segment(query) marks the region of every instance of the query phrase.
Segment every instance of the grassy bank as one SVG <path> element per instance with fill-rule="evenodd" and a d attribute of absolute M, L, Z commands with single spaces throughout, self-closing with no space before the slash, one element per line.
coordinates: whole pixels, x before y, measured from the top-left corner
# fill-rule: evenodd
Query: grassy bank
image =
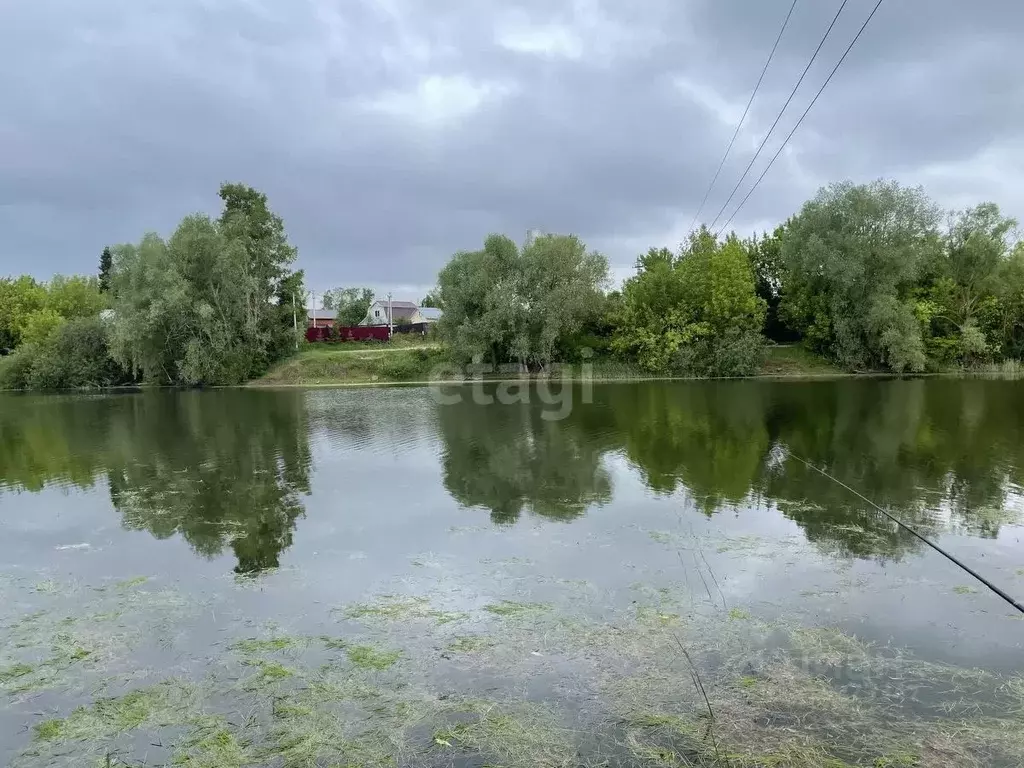
<path fill-rule="evenodd" d="M 348 343 L 307 345 L 295 355 L 274 367 L 263 377 L 253 382 L 250 386 L 324 386 L 422 382 L 458 379 L 456 368 L 449 364 L 443 347 L 426 341 L 399 337 L 396 341 L 382 344 L 356 344 Z M 842 371 L 823 359 L 799 346 L 770 347 L 761 375 L 801 377 L 831 375 L 844 375 Z M 596 380 L 615 380 L 676 378 L 662 374 L 654 374 L 626 361 L 599 358 L 590 363 L 590 375 Z M 484 374 L 486 378 L 507 378 L 509 374 Z"/>

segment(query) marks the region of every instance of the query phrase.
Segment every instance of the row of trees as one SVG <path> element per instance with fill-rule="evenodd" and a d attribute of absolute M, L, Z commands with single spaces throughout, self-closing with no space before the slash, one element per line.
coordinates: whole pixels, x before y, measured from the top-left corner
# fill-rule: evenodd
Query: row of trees
<path fill-rule="evenodd" d="M 849 370 L 912 372 L 963 367 L 1024 356 L 1024 245 L 1014 241 L 1016 223 L 992 203 L 946 214 L 919 189 L 880 180 L 866 185 L 843 183 L 824 188 L 796 214 L 772 233 L 743 240 L 732 234 L 721 240 L 702 226 L 677 251 L 654 247 L 636 260 L 637 273 L 618 291 L 606 292 L 607 262 L 574 237 L 548 235 L 528 241 L 521 250 L 505 236 L 489 236 L 482 251 L 457 253 L 439 275 L 435 299 L 447 310 L 438 328 L 457 358 L 542 368 L 554 360 L 568 360 L 583 346 L 624 356 L 649 371 L 707 376 L 755 374 L 761 367 L 767 341 L 799 341 Z"/>
<path fill-rule="evenodd" d="M 218 219 L 201 214 L 187 216 L 167 241 L 150 232 L 140 242 L 104 249 L 98 278 L 57 278 L 45 285 L 26 277 L 0 282 L 0 345 L 15 351 L 0 369 L 0 388 L 46 389 L 108 386 L 131 382 L 196 385 L 237 383 L 263 373 L 272 363 L 295 350 L 295 313 L 303 314 L 303 272 L 289 269 L 297 254 L 287 240 L 281 218 L 268 208 L 266 195 L 241 184 L 224 184 L 219 191 L 224 206 Z"/>

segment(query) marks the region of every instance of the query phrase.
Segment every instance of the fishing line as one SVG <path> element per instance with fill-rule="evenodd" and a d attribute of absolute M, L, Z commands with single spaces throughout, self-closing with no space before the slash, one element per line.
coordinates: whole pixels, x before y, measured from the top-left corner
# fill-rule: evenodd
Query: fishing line
<path fill-rule="evenodd" d="M 855 489 L 797 455 L 787 448 L 782 449 L 790 456 L 806 466 L 834 482 L 859 498 L 902 528 L 943 556 L 983 584 L 989 589 L 1019 611 L 1024 615 L 1024 604 L 1018 601 L 977 572 L 912 528 Z"/>

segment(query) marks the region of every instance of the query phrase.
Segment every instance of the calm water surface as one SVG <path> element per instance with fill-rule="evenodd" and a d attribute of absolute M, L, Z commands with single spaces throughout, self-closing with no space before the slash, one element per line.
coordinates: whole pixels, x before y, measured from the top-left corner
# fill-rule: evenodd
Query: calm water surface
<path fill-rule="evenodd" d="M 55 765 L 599 765 L 839 765 L 1017 765 L 1024 761 L 1024 625 L 1008 605 L 834 482 L 786 455 L 804 458 L 884 506 L 1018 597 L 1024 595 L 1024 381 L 903 380 L 596 384 L 589 404 L 580 388 L 565 419 L 535 396 L 513 405 L 441 404 L 432 389 L 170 392 L 88 396 L 0 396 L 0 764 Z"/>

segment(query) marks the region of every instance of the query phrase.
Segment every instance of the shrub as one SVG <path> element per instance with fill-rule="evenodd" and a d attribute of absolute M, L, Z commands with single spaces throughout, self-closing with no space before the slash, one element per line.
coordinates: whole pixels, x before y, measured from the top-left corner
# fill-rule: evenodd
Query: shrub
<path fill-rule="evenodd" d="M 83 318 L 71 320 L 61 326 L 42 344 L 32 346 L 29 352 L 30 362 L 25 363 L 20 374 L 19 388 L 47 390 L 81 388 L 101 388 L 126 383 L 129 379 L 125 372 L 109 355 L 107 331 L 105 324 L 99 318 Z M 17 357 L 27 350 L 20 350 Z"/>
<path fill-rule="evenodd" d="M 0 390 L 8 390 L 27 389 L 30 372 L 38 356 L 38 346 L 33 344 L 24 344 L 13 353 L 0 361 Z"/>
<path fill-rule="evenodd" d="M 725 377 L 754 375 L 760 371 L 764 363 L 766 348 L 764 337 L 758 331 L 733 329 L 718 337 L 707 337 L 691 344 L 681 346 L 673 357 L 671 365 L 673 372 L 680 374 L 701 377 Z"/>

